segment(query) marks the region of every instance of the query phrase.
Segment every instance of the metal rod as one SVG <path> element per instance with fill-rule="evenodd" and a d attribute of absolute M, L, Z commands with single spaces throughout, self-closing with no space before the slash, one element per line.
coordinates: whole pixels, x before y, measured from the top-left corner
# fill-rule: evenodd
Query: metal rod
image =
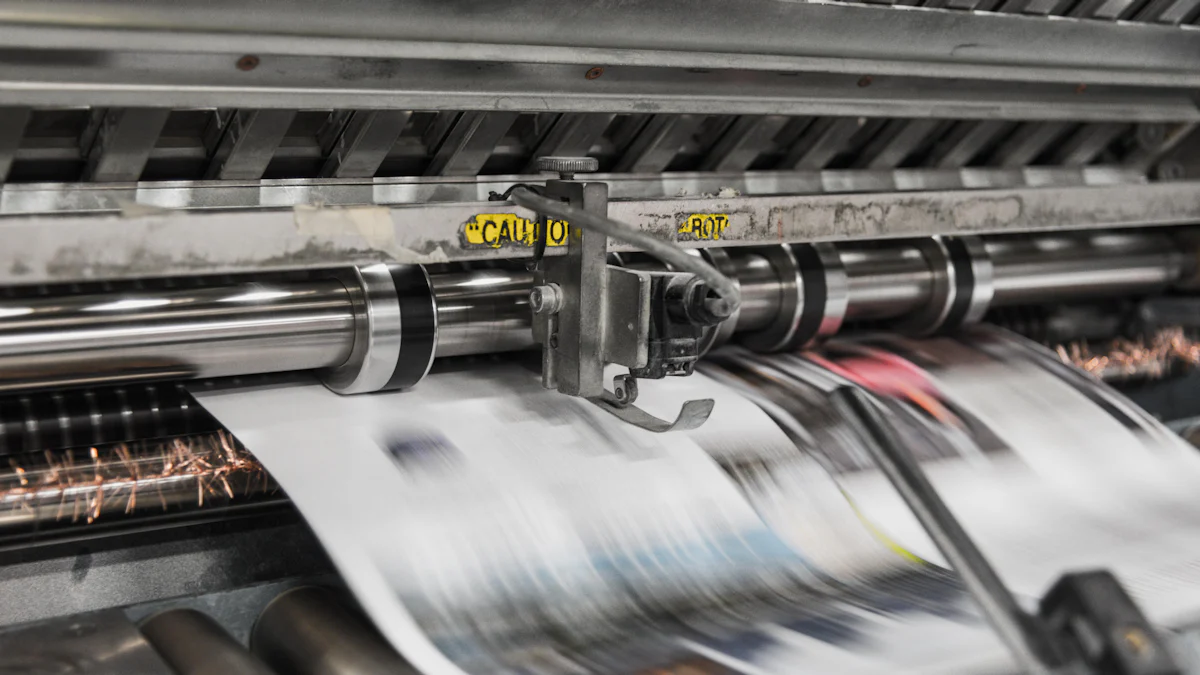
<path fill-rule="evenodd" d="M 274 671 L 268 668 L 210 617 L 192 609 L 173 609 L 153 616 L 141 624 L 140 630 L 175 672 L 188 675 L 275 675 Z"/>
<path fill-rule="evenodd" d="M 9 301 L 0 306 L 0 391 L 164 379 L 197 378 L 318 368 L 338 365 L 348 358 L 354 341 L 354 315 L 349 295 L 341 281 L 329 280 L 272 285 L 250 284 L 177 291 L 65 296 Z"/>
<path fill-rule="evenodd" d="M 319 587 L 300 587 L 285 592 L 273 600 L 260 615 L 253 628 L 250 641 L 252 651 L 278 672 L 299 675 L 353 675 L 371 673 L 416 674 L 416 670 L 382 639 L 366 620 L 345 606 L 333 592 Z"/>
<path fill-rule="evenodd" d="M 1150 294 L 1165 290 L 1184 273 L 1186 255 L 1168 235 L 1140 233 L 1136 235 L 1118 234 L 1083 237 L 1045 236 L 1022 239 L 1002 239 L 985 241 L 985 247 L 994 264 L 994 292 L 992 306 L 1032 304 L 1055 298 L 1083 299 Z"/>
<path fill-rule="evenodd" d="M 887 248 L 853 248 L 839 249 L 849 286 L 848 319 L 887 319 L 899 317 L 914 311 L 932 296 L 932 279 L 929 266 L 919 249 L 914 246 L 894 246 Z"/>
<path fill-rule="evenodd" d="M 848 419 L 857 419 L 861 424 L 864 444 L 876 464 L 894 486 L 940 551 L 974 597 L 997 633 L 1013 653 L 1023 670 L 1030 673 L 1048 673 L 1060 664 L 1058 654 L 1045 631 L 1040 630 L 1036 620 L 1023 611 L 998 575 L 942 500 L 913 456 L 907 452 L 876 404 L 866 393 L 854 387 L 843 387 L 833 394 L 835 404 L 846 409 Z"/>

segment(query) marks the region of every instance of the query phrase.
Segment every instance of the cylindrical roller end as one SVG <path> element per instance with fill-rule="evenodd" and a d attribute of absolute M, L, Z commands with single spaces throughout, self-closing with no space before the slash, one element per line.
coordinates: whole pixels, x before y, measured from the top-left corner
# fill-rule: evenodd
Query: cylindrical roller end
<path fill-rule="evenodd" d="M 417 674 L 416 670 L 394 651 L 367 621 L 351 610 L 330 590 L 317 587 L 299 587 L 285 592 L 273 600 L 260 615 L 253 629 L 250 642 L 252 651 L 279 672 L 300 675 L 357 675 L 369 673 Z"/>
<path fill-rule="evenodd" d="M 140 629 L 147 639 L 175 672 L 181 675 L 276 675 L 212 619 L 197 611 L 190 609 L 176 609 L 154 615 L 141 624 Z"/>

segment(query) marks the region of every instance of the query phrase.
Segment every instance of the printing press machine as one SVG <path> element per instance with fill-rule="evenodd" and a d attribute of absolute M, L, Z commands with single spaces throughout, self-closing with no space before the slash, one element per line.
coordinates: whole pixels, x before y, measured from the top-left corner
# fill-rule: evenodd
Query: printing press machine
<path fill-rule="evenodd" d="M 796 350 L 864 329 L 930 336 L 985 321 L 1030 337 L 1113 385 L 1186 438 L 1200 427 L 1200 296 L 1196 296 L 1200 234 L 1200 0 L 885 0 L 869 3 L 688 0 L 609 2 L 374 0 L 224 2 L 0 0 L 0 672 L 266 672 L 242 659 L 253 626 L 257 651 L 268 663 L 324 662 L 328 673 L 391 672 L 398 659 L 348 603 L 308 587 L 338 582 L 327 555 L 264 468 L 189 395 L 185 383 L 278 381 L 307 370 L 344 396 L 415 387 L 441 359 L 468 367 L 497 353 L 540 350 L 543 386 L 589 400 L 631 424 L 666 433 L 703 424 L 712 404 L 689 400 L 672 420 L 639 409 L 637 381 L 688 375 L 706 352 L 732 342 L 761 353 Z M 1030 635 L 1026 620 L 911 460 L 893 456 L 895 480 L 981 598 L 994 624 Z M 1185 656 L 1200 633 L 1178 632 L 1175 664 L 1127 662 L 1121 668 L 1046 672 L 1200 672 Z M 1104 585 L 1081 604 L 1098 606 L 1140 621 L 1120 589 Z M 605 382 L 605 363 L 629 366 L 631 375 Z M 133 500 L 119 490 L 130 479 L 151 484 Z"/>

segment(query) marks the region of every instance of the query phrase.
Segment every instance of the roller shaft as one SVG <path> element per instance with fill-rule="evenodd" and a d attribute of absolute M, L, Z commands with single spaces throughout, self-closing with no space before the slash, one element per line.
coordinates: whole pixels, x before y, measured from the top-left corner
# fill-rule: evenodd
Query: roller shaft
<path fill-rule="evenodd" d="M 79 386 L 150 380 L 197 378 L 318 368 L 340 364 L 349 356 L 354 339 L 354 312 L 345 286 L 337 280 L 272 285 L 252 284 L 151 293 L 69 296 L 12 301 L 0 306 L 0 391 Z"/>
<path fill-rule="evenodd" d="M 369 313 L 354 282 L 331 279 L 272 285 L 248 284 L 183 291 L 56 297 L 0 304 L 0 392 L 285 371 L 334 368 L 351 362 L 367 344 L 401 349 L 400 360 L 412 359 L 417 367 L 408 380 L 418 380 L 431 355 L 452 356 L 521 349 L 533 346 L 527 295 L 533 275 L 523 271 L 483 270 L 439 275 L 409 286 L 390 291 L 402 300 L 418 286 L 436 299 L 436 343 L 415 354 L 411 336 L 396 341 L 378 313 Z M 1172 238 L 1164 234 L 1140 233 L 1127 235 L 1051 236 L 988 240 L 982 245 L 994 271 L 994 293 L 984 303 L 993 306 L 1160 292 L 1184 275 L 1185 259 Z M 881 245 L 845 245 L 834 250 L 844 276 L 844 319 L 893 319 L 924 311 L 939 299 L 939 283 L 928 245 L 885 243 Z M 783 312 L 795 311 L 780 283 L 779 257 L 748 249 L 731 249 L 731 256 L 744 300 L 736 331 L 760 331 Z M 406 331 L 416 322 L 394 316 L 391 320 Z"/>

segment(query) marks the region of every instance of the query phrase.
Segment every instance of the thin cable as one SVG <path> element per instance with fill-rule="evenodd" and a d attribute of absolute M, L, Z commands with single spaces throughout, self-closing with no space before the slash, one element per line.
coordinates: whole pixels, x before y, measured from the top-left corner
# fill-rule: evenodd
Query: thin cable
<path fill-rule="evenodd" d="M 708 303 L 709 311 L 721 318 L 731 317 L 741 304 L 740 291 L 735 283 L 715 268 L 698 257 L 690 255 L 686 250 L 670 242 L 666 242 L 633 227 L 607 217 L 574 207 L 564 202 L 539 196 L 526 189 L 522 188 L 511 191 L 510 199 L 518 205 L 555 218 L 568 221 L 569 225 L 591 229 L 634 246 L 658 258 L 675 269 L 691 273 L 703 280 L 718 297 L 715 302 Z"/>

